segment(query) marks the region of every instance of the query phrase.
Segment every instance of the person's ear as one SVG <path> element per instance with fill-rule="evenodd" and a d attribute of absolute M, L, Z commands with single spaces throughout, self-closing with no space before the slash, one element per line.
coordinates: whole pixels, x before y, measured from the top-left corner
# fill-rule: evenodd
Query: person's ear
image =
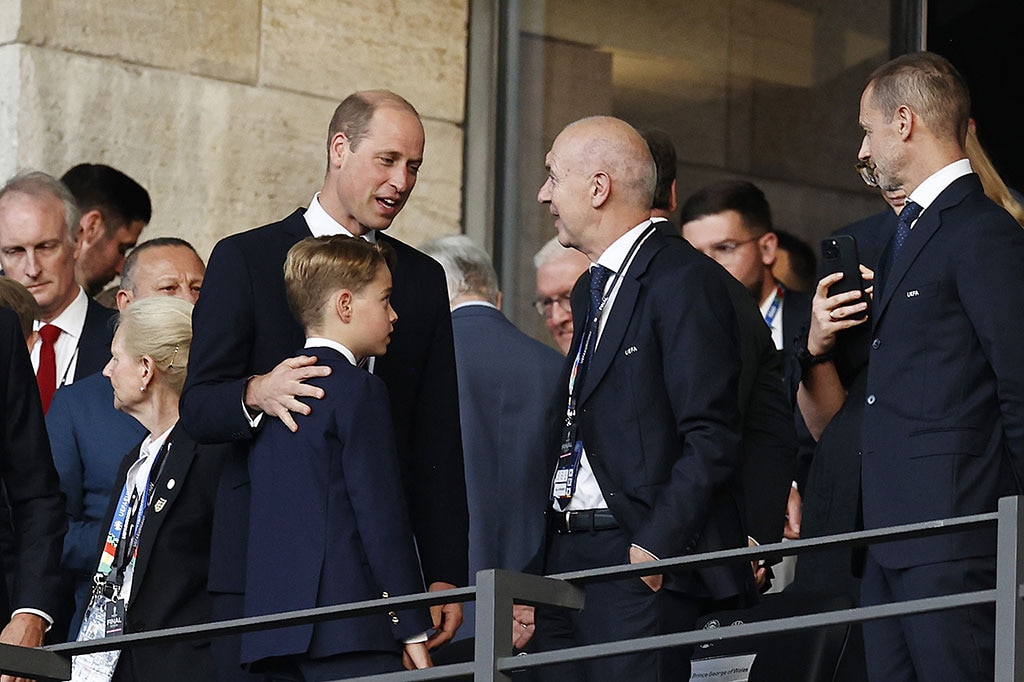
<path fill-rule="evenodd" d="M 335 311 L 340 320 L 347 324 L 352 320 L 352 301 L 353 297 L 352 292 L 347 289 L 341 289 L 335 295 Z"/>
<path fill-rule="evenodd" d="M 80 219 L 78 235 L 77 234 L 76 241 L 85 246 L 90 246 L 98 241 L 100 236 L 104 234 L 106 228 L 102 214 L 98 209 L 93 209 L 83 214 Z"/>
<path fill-rule="evenodd" d="M 762 263 L 766 266 L 770 267 L 774 264 L 777 257 L 778 241 L 777 233 L 772 232 L 766 232 L 758 241 Z"/>

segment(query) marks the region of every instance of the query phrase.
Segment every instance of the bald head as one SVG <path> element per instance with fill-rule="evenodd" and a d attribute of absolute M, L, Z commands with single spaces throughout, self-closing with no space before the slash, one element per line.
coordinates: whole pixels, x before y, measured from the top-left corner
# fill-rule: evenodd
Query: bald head
<path fill-rule="evenodd" d="M 613 117 L 590 117 L 575 122 L 566 127 L 555 140 L 546 158 L 548 177 L 538 194 L 538 201 L 547 205 L 554 216 L 560 244 L 578 249 L 593 260 L 619 236 L 649 217 L 656 178 L 655 164 L 647 144 L 642 135 L 626 122 Z"/>

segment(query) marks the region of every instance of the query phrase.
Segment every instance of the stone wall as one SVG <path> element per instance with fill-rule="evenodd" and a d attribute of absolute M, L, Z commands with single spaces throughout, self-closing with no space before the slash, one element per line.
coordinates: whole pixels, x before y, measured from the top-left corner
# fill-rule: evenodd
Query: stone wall
<path fill-rule="evenodd" d="M 173 235 L 189 239 L 205 258 L 220 237 L 277 219 L 306 203 L 321 184 L 326 162 L 326 128 L 336 104 L 353 90 L 385 86 L 403 95 L 419 109 L 426 131 L 425 160 L 416 191 L 391 231 L 414 245 L 432 236 L 460 231 L 467 0 L 376 1 L 366 0 L 51 0 L 0 0 L 0 174 L 5 178 L 22 168 L 36 168 L 59 176 L 79 161 L 107 163 L 131 175 L 151 191 L 154 217 L 142 238 Z"/>

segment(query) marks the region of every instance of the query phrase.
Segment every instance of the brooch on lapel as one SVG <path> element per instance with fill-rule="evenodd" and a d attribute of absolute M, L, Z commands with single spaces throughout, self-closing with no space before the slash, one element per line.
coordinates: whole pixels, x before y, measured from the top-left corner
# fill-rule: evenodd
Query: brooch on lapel
<path fill-rule="evenodd" d="M 625 350 L 624 353 L 625 356 L 628 356 L 638 351 L 637 347 L 635 346 L 631 346 Z"/>
<path fill-rule="evenodd" d="M 167 502 L 166 498 L 161 497 L 155 502 L 154 507 L 154 511 L 158 513 L 162 511 L 165 506 Z"/>

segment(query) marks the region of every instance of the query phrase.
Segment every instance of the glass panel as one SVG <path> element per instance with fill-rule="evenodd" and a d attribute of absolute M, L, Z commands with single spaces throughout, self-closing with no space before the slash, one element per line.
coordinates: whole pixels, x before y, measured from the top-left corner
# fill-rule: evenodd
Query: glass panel
<path fill-rule="evenodd" d="M 506 310 L 521 327 L 546 342 L 550 338 L 532 305 L 535 277 L 533 254 L 554 232 L 552 217 L 536 201 L 536 193 L 545 176 L 543 158 L 562 126 L 585 115 L 612 114 L 640 128 L 658 127 L 671 135 L 679 157 L 677 187 L 679 202 L 704 184 L 726 177 L 745 177 L 762 187 L 771 203 L 776 226 L 805 238 L 817 249 L 818 239 L 832 230 L 885 208 L 877 192 L 866 186 L 852 168 L 862 136 L 857 121 L 860 93 L 871 70 L 889 58 L 889 0 L 838 3 L 821 0 L 742 0 L 714 2 L 587 0 L 562 1 L 524 0 L 519 4 L 517 129 L 514 134 L 518 177 L 515 229 L 501 239 L 514 271 L 502 273 L 518 293 Z"/>

